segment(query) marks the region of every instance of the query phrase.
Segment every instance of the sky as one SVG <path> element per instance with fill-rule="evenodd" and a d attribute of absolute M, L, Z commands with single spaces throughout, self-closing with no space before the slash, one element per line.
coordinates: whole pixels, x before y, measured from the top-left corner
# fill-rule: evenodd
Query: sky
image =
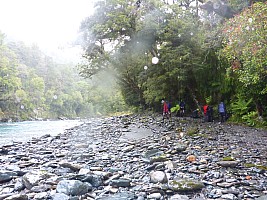
<path fill-rule="evenodd" d="M 70 48 L 78 36 L 78 32 L 81 21 L 93 13 L 93 0 L 0 0 L 0 31 L 4 33 L 7 37 L 18 41 L 22 41 L 27 45 L 36 44 L 43 50 L 64 56 L 69 57 L 72 51 L 77 54 L 77 48 Z"/>

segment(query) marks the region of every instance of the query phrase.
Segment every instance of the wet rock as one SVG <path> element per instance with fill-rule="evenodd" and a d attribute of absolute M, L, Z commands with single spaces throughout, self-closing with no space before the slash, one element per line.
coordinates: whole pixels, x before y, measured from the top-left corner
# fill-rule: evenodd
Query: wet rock
<path fill-rule="evenodd" d="M 37 193 L 34 197 L 34 200 L 41 200 L 48 199 L 49 194 L 48 196 L 47 192 L 39 192 L 41 193 Z"/>
<path fill-rule="evenodd" d="M 185 195 L 181 195 L 177 194 L 172 196 L 171 196 L 169 200 L 189 200 L 189 197 Z"/>
<path fill-rule="evenodd" d="M 27 173 L 23 176 L 22 181 L 26 188 L 30 190 L 33 186 L 37 186 L 38 185 L 40 181 L 44 179 L 47 173 L 48 172 L 42 171 L 32 171 L 28 173 Z"/>
<path fill-rule="evenodd" d="M 130 146 L 125 147 L 121 150 L 126 153 L 127 152 L 129 152 L 134 149 L 135 146 L 134 145 L 130 145 Z"/>
<path fill-rule="evenodd" d="M 56 190 L 58 193 L 62 193 L 68 195 L 75 196 L 80 195 L 88 193 L 87 192 L 92 190 L 92 186 L 88 183 L 84 183 L 80 181 L 76 180 L 63 180 L 59 182 L 56 188 Z"/>
<path fill-rule="evenodd" d="M 205 187 L 203 183 L 195 180 L 181 179 L 177 179 L 169 181 L 168 185 L 171 190 L 178 192 L 195 192 L 199 190 L 200 190 Z"/>
<path fill-rule="evenodd" d="M 111 182 L 111 186 L 122 187 L 130 187 L 131 180 L 125 179 L 119 179 L 115 180 L 112 180 Z"/>
<path fill-rule="evenodd" d="M 208 197 L 213 198 L 218 198 L 222 196 L 222 190 L 220 189 L 215 189 L 211 190 L 211 191 L 208 195 Z"/>
<path fill-rule="evenodd" d="M 156 149 L 151 149 L 153 150 L 150 150 L 144 153 L 143 157 L 144 161 L 149 162 L 147 163 L 153 164 L 155 162 L 166 161 L 166 158 L 162 151 L 160 151 Z"/>
<path fill-rule="evenodd" d="M 28 196 L 24 194 L 17 194 L 10 196 L 4 199 L 7 200 L 28 200 Z"/>
<path fill-rule="evenodd" d="M 166 161 L 165 164 L 166 168 L 170 170 L 171 171 L 172 171 L 177 168 L 177 163 L 176 163 L 172 161 Z"/>
<path fill-rule="evenodd" d="M 86 123 L 68 130 L 54 137 L 48 135 L 39 138 L 35 138 L 25 143 L 14 143 L 10 145 L 5 145 L 6 154 L 0 154 L 0 173 L 4 174 L 0 187 L 0 199 L 6 198 L 20 194 L 27 194 L 28 199 L 45 199 L 72 200 L 85 199 L 89 200 L 98 199 L 114 200 L 129 199 L 182 199 L 202 200 L 213 199 L 249 199 L 266 198 L 267 189 L 266 174 L 266 147 L 267 139 L 265 131 L 227 124 L 209 123 L 203 123 L 197 120 L 174 118 L 168 122 L 162 123 L 162 117 L 155 114 L 142 116 L 138 115 L 131 115 L 107 118 L 91 119 Z M 193 129 L 197 130 L 197 134 L 187 134 Z M 194 156 L 193 160 L 187 161 L 188 156 Z"/>
<path fill-rule="evenodd" d="M 74 171 L 78 171 L 83 167 L 81 165 L 77 164 L 64 161 L 63 161 L 59 163 L 60 166 L 68 168 Z"/>
<path fill-rule="evenodd" d="M 150 194 L 146 197 L 149 199 L 153 199 L 158 200 L 162 198 L 162 197 L 161 193 L 153 193 L 151 194 Z"/>
<path fill-rule="evenodd" d="M 217 164 L 223 167 L 235 167 L 240 163 L 237 161 L 220 161 L 218 162 L 217 163 Z"/>
<path fill-rule="evenodd" d="M 4 147 L 0 147 L 0 154 L 7 155 L 9 151 L 8 149 Z"/>
<path fill-rule="evenodd" d="M 230 183 L 224 182 L 222 183 L 217 183 L 217 187 L 218 186 L 225 188 L 229 188 L 235 185 L 237 183 L 235 182 Z"/>
<path fill-rule="evenodd" d="M 13 176 L 15 176 L 18 174 L 14 173 L 13 173 L 9 171 L 0 171 L 0 183 L 9 182 L 11 179 L 12 181 Z"/>
<path fill-rule="evenodd" d="M 267 195 L 263 195 L 265 196 L 262 196 L 256 199 L 257 200 L 267 200 Z"/>
<path fill-rule="evenodd" d="M 2 194 L 1 193 L 0 198 L 2 200 L 15 194 L 9 193 L 4 193 L 6 194 Z"/>
<path fill-rule="evenodd" d="M 223 194 L 221 197 L 222 199 L 233 200 L 239 199 L 233 194 Z"/>
<path fill-rule="evenodd" d="M 112 176 L 108 178 L 109 179 L 105 181 L 104 184 L 107 185 L 112 181 L 112 180 L 117 179 L 122 176 L 120 175 L 122 174 L 117 173 Z"/>
<path fill-rule="evenodd" d="M 185 151 L 187 149 L 187 145 L 182 143 L 177 143 L 175 149 L 179 152 Z"/>
<path fill-rule="evenodd" d="M 50 185 L 45 184 L 41 184 L 43 185 L 34 186 L 31 188 L 31 192 L 39 193 L 45 191 L 47 191 L 51 188 Z"/>
<path fill-rule="evenodd" d="M 24 183 L 23 185 L 23 180 L 21 176 L 20 178 L 16 179 L 16 181 L 14 187 L 15 192 L 16 191 L 20 191 L 24 189 L 25 187 Z"/>
<path fill-rule="evenodd" d="M 83 182 L 88 182 L 94 187 L 98 187 L 102 185 L 103 185 L 103 180 L 101 176 L 99 176 L 92 174 L 90 174 L 85 176 L 81 179 L 79 179 Z"/>
<path fill-rule="evenodd" d="M 113 195 L 104 195 L 101 197 L 97 198 L 97 200 L 133 200 L 135 199 L 135 195 L 133 193 L 125 192 L 120 192 L 122 193 L 118 193 Z"/>
<path fill-rule="evenodd" d="M 67 195 L 63 193 L 57 193 L 53 195 L 52 198 L 54 200 L 70 200 L 70 197 Z"/>
<path fill-rule="evenodd" d="M 14 172 L 18 174 L 18 175 L 22 175 L 25 174 L 25 173 L 21 171 L 20 167 L 16 165 L 8 165 L 7 167 L 6 165 L 6 170 Z"/>
<path fill-rule="evenodd" d="M 157 162 L 163 162 L 168 160 L 169 159 L 165 156 L 167 155 L 162 154 L 164 155 L 156 156 L 151 157 L 149 163 L 151 164 Z"/>
<path fill-rule="evenodd" d="M 162 171 L 154 171 L 150 173 L 150 181 L 153 183 L 167 183 L 168 181 L 168 179 L 166 173 Z"/>

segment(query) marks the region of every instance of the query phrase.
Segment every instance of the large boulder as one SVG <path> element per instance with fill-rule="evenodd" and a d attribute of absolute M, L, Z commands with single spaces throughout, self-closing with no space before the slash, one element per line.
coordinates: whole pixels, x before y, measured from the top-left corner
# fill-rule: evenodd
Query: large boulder
<path fill-rule="evenodd" d="M 150 173 L 150 181 L 153 183 L 167 183 L 168 181 L 168 179 L 166 173 L 162 171 L 154 171 Z"/>
<path fill-rule="evenodd" d="M 0 171 L 0 183 L 8 182 L 8 181 L 12 180 L 13 177 L 17 175 L 17 173 L 9 171 Z"/>
<path fill-rule="evenodd" d="M 169 181 L 168 185 L 169 189 L 170 189 L 177 192 L 194 192 L 200 190 L 206 186 L 202 183 L 202 182 L 194 180 L 184 179 L 175 179 L 170 181 Z"/>
<path fill-rule="evenodd" d="M 67 195 L 76 196 L 86 194 L 87 192 L 92 190 L 92 186 L 88 183 L 84 183 L 78 180 L 63 180 L 59 182 L 56 188 L 56 190 L 58 193 L 62 193 Z"/>
<path fill-rule="evenodd" d="M 23 174 L 22 181 L 26 188 L 30 190 L 33 187 L 39 185 L 40 181 L 46 179 L 50 177 L 51 175 L 48 174 L 48 172 L 40 170 L 41 171 L 33 171 L 29 172 L 24 175 Z"/>
<path fill-rule="evenodd" d="M 220 161 L 218 162 L 217 163 L 217 164 L 223 167 L 228 167 L 232 168 L 236 167 L 239 163 L 238 161 Z"/>
<path fill-rule="evenodd" d="M 120 187 L 130 187 L 131 181 L 132 180 L 126 179 L 118 179 L 116 180 L 112 180 L 111 182 L 111 186 Z"/>

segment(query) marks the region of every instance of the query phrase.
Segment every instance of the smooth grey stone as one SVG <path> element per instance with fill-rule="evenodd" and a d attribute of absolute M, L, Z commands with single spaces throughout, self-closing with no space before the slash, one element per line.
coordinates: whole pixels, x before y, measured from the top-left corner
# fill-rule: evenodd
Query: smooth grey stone
<path fill-rule="evenodd" d="M 86 194 L 88 191 L 92 189 L 88 183 L 84 183 L 80 181 L 76 180 L 63 180 L 59 182 L 56 188 L 56 191 L 59 193 L 63 193 L 67 195 L 71 195 L 73 196 Z"/>
<path fill-rule="evenodd" d="M 53 195 L 52 198 L 54 200 L 70 200 L 70 197 L 67 195 L 63 193 L 57 193 Z"/>
<path fill-rule="evenodd" d="M 10 196 L 4 199 L 7 200 L 28 200 L 29 199 L 27 195 L 23 194 L 17 194 Z"/>
<path fill-rule="evenodd" d="M 189 197 L 185 195 L 181 195 L 177 194 L 172 196 L 171 196 L 169 200 L 189 200 Z"/>
<path fill-rule="evenodd" d="M 168 181 L 168 179 L 166 173 L 162 171 L 152 171 L 154 172 L 150 172 L 150 181 L 153 183 L 167 183 Z"/>
<path fill-rule="evenodd" d="M 12 174 L 5 171 L 4 172 L 0 172 L 0 183 L 9 182 L 11 179 L 12 181 L 13 175 Z"/>
<path fill-rule="evenodd" d="M 103 197 L 99 197 L 95 199 L 97 200 L 135 200 L 136 198 L 134 194 L 133 193 L 125 192 L 121 192 L 123 193 L 119 193 L 112 195 L 113 194 L 109 195 L 104 195 Z"/>
<path fill-rule="evenodd" d="M 267 200 L 267 195 L 263 195 L 265 196 L 262 196 L 256 199 L 257 200 Z"/>
<path fill-rule="evenodd" d="M 125 179 L 118 179 L 116 180 L 111 180 L 111 186 L 122 187 L 130 187 L 131 180 Z"/>

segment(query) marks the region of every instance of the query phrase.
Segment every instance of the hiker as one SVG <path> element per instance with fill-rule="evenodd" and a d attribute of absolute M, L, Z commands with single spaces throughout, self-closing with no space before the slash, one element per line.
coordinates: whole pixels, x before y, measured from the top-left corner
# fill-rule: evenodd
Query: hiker
<path fill-rule="evenodd" d="M 226 108 L 224 103 L 223 102 L 222 100 L 218 106 L 218 110 L 220 119 L 220 122 L 225 122 L 226 120 Z"/>
<path fill-rule="evenodd" d="M 208 106 L 209 108 L 208 104 L 205 104 L 203 107 L 204 118 L 204 122 L 208 122 Z"/>
<path fill-rule="evenodd" d="M 207 112 L 208 122 L 212 122 L 213 120 L 213 107 L 209 105 L 207 109 Z"/>
<path fill-rule="evenodd" d="M 165 117 L 166 118 L 169 119 L 170 114 L 167 101 L 163 100 L 162 99 L 163 109 L 163 121 Z"/>
<path fill-rule="evenodd" d="M 195 109 L 192 114 L 192 118 L 199 118 L 199 109 Z"/>
<path fill-rule="evenodd" d="M 180 107 L 180 117 L 183 117 L 185 113 L 185 103 L 182 99 L 179 105 Z"/>

